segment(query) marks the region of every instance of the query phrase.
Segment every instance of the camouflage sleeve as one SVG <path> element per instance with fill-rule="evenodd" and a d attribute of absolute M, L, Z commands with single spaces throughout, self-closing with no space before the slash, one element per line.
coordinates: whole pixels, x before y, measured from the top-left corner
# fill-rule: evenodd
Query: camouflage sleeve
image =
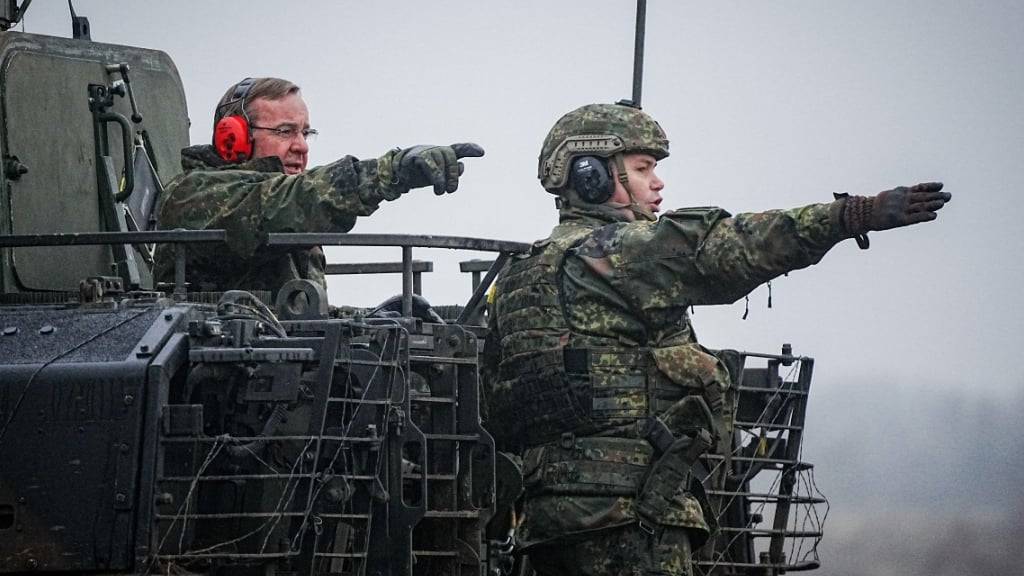
<path fill-rule="evenodd" d="M 610 225 L 597 230 L 573 251 L 597 281 L 590 281 L 592 291 L 613 292 L 628 306 L 654 318 L 670 310 L 697 304 L 721 304 L 733 302 L 764 282 L 784 273 L 817 263 L 832 246 L 844 237 L 838 225 L 839 203 L 834 203 L 732 216 L 719 208 L 695 208 L 668 212 L 656 222 L 639 222 Z"/>
<path fill-rule="evenodd" d="M 361 161 L 349 156 L 296 175 L 250 170 L 196 170 L 184 174 L 169 184 L 160 214 L 160 228 L 225 229 L 228 233 L 228 248 L 240 257 L 249 257 L 270 233 L 303 232 L 346 232 L 354 226 L 357 217 L 371 215 L 382 200 L 394 200 L 408 189 L 392 184 L 393 151 L 376 160 Z"/>
<path fill-rule="evenodd" d="M 700 274 L 691 296 L 695 304 L 711 304 L 730 303 L 744 296 L 759 285 L 782 274 L 818 263 L 835 244 L 848 237 L 842 232 L 840 221 L 842 201 L 824 204 L 815 204 L 793 209 L 741 214 L 720 220 L 712 227 L 695 254 L 695 265 Z"/>

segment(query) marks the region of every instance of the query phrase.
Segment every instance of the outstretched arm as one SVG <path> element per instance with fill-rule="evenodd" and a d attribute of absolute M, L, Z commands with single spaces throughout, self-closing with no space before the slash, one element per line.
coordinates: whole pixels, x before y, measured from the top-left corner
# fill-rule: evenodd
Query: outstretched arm
<path fill-rule="evenodd" d="M 395 199 L 413 188 L 433 185 L 439 193 L 455 191 L 463 168 L 458 158 L 483 155 L 483 149 L 474 144 L 458 144 L 451 146 L 421 146 L 388 152 L 379 159 L 361 161 L 349 156 L 295 175 L 282 174 L 277 158 L 260 158 L 245 164 L 195 170 L 183 174 L 168 186 L 160 216 L 161 228 L 212 229 L 222 228 L 228 231 L 228 247 L 240 257 L 250 257 L 270 232 L 346 232 L 354 226 L 357 217 L 371 215 L 382 201 Z"/>
<path fill-rule="evenodd" d="M 695 303 L 729 303 L 743 296 L 758 285 L 779 275 L 817 263 L 832 246 L 839 241 L 871 231 L 879 231 L 935 220 L 937 213 L 952 196 L 942 190 L 942 183 L 924 183 L 908 187 L 898 187 L 870 197 L 853 196 L 842 198 L 830 204 L 813 205 L 795 209 L 741 215 L 720 221 L 709 233 L 697 256 L 697 264 L 703 275 L 701 285 L 704 289 Z"/>
<path fill-rule="evenodd" d="M 639 310 L 653 324 L 682 315 L 682 310 L 694 304 L 727 304 L 741 298 L 759 285 L 782 274 L 817 263 L 831 247 L 842 240 L 868 230 L 880 230 L 932 220 L 950 196 L 942 192 L 939 184 L 923 184 L 898 188 L 868 198 L 848 197 L 826 204 L 816 204 L 788 210 L 776 210 L 732 216 L 718 208 L 698 208 L 670 211 L 653 223 L 639 222 L 610 225 L 594 233 L 572 252 L 565 269 L 567 285 L 586 283 L 608 288 L 606 297 L 621 299 L 622 306 Z"/>

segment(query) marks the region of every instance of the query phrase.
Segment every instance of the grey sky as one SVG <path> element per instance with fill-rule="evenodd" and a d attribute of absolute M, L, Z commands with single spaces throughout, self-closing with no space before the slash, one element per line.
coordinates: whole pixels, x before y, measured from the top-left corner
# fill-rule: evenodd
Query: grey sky
<path fill-rule="evenodd" d="M 872 248 L 864 253 L 849 241 L 835 248 L 820 265 L 774 281 L 770 311 L 764 286 L 751 294 L 749 319 L 741 320 L 744 305 L 696 309 L 693 322 L 706 345 L 775 352 L 784 341 L 817 360 L 806 456 L 819 464 L 819 486 L 836 501 L 832 521 L 838 534 L 854 542 L 862 513 L 910 510 L 927 516 L 979 510 L 978 501 L 987 500 L 989 529 L 1022 508 L 1019 489 L 997 482 L 982 496 L 962 483 L 992 477 L 1024 479 L 1010 410 L 1024 405 L 1024 363 L 1020 362 L 1024 240 L 1017 230 L 1024 177 L 1024 3 L 1014 1 L 686 2 L 650 0 L 643 107 L 661 122 L 672 142 L 672 155 L 659 166 L 668 206 L 719 205 L 735 213 L 829 201 L 834 190 L 866 195 L 900 184 L 940 179 L 955 196 L 935 224 L 872 235 Z M 536 158 L 543 135 L 560 114 L 585 103 L 629 97 L 635 2 L 621 1 L 163 2 L 77 1 L 76 11 L 90 18 L 94 40 L 161 48 L 175 59 L 185 85 L 195 142 L 208 140 L 213 106 L 228 85 L 245 76 L 279 75 L 300 83 L 320 135 L 310 155 L 313 165 L 347 154 L 372 158 L 395 146 L 475 140 L 488 149 L 486 158 L 469 161 L 460 191 L 444 198 L 416 191 L 359 223 L 354 231 L 450 234 L 528 241 L 545 236 L 556 220 L 552 200 L 536 183 Z M 437 304 L 464 301 L 470 280 L 457 274 L 457 254 L 424 251 L 417 258 L 435 260 L 435 272 L 424 280 L 426 296 Z M 331 302 L 370 305 L 399 290 L 397 278 L 368 281 L 332 280 Z M 26 19 L 26 31 L 70 35 L 66 2 L 35 1 Z M 852 574 L 860 557 L 840 541 L 822 574 Z M 399 260 L 399 252 L 332 249 L 329 260 Z M 949 472 L 948 462 L 971 454 L 967 470 Z M 986 443 L 988 426 L 1001 426 L 1007 437 Z"/>

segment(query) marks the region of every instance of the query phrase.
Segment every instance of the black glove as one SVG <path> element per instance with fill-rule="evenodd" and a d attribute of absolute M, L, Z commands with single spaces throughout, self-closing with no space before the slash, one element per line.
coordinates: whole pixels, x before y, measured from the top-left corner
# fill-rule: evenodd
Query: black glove
<path fill-rule="evenodd" d="M 899 187 L 882 192 L 873 197 L 852 196 L 848 197 L 842 211 L 842 222 L 846 232 L 851 235 L 859 235 L 871 231 L 880 231 L 934 220 L 937 216 L 936 212 L 944 206 L 951 198 L 951 193 L 941 191 L 943 183 L 922 183 L 909 187 Z"/>
<path fill-rule="evenodd" d="M 480 157 L 484 155 L 484 149 L 475 143 L 461 143 L 448 146 L 419 145 L 402 150 L 396 155 L 394 163 L 396 167 L 397 181 L 412 189 L 432 185 L 436 195 L 454 192 L 458 186 L 458 180 L 464 170 L 464 164 L 457 159 L 467 157 Z"/>

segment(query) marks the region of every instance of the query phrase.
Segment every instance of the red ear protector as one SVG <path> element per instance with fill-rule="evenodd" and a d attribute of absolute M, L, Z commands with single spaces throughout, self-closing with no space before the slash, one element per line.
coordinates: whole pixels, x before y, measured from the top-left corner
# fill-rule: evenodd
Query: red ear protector
<path fill-rule="evenodd" d="M 225 117 L 219 120 L 215 126 L 213 138 L 214 147 L 222 159 L 228 162 L 242 162 L 252 157 L 253 146 L 248 117 L 245 111 L 245 100 L 255 81 L 253 78 L 247 78 L 237 83 L 230 99 L 219 106 L 218 111 L 222 108 L 240 102 L 242 113 Z"/>

